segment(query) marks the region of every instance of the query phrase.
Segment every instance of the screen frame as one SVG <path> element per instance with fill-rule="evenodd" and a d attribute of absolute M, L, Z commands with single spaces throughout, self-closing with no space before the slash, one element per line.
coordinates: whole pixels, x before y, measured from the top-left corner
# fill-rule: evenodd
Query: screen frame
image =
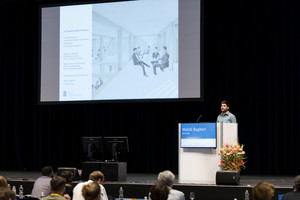
<path fill-rule="evenodd" d="M 84 153 L 88 153 L 88 146 L 86 144 L 90 143 L 87 141 L 92 141 L 98 145 L 97 148 L 98 146 L 96 153 L 102 153 L 104 149 L 103 144 L 103 137 L 101 136 L 83 136 L 81 137 L 83 150 Z"/>
<path fill-rule="evenodd" d="M 103 139 L 102 138 L 104 152 L 108 153 L 112 152 L 112 145 L 107 145 L 110 141 L 114 140 L 118 141 L 115 143 L 118 143 L 119 141 L 122 142 L 123 146 L 122 144 L 121 151 L 119 152 L 123 153 L 127 153 L 129 152 L 129 148 L 128 137 L 126 136 L 104 136 Z"/>
<path fill-rule="evenodd" d="M 168 102 L 172 103 L 172 102 L 176 103 L 181 102 L 204 102 L 204 71 L 203 67 L 204 55 L 204 6 L 203 0 L 199 0 L 200 2 L 200 45 L 199 43 L 200 51 L 200 98 L 171 98 L 165 99 L 167 98 L 143 99 L 117 99 L 103 100 L 99 99 L 93 100 L 85 100 L 63 101 L 41 101 L 41 85 L 42 61 L 41 57 L 42 49 L 41 38 L 42 40 L 42 9 L 49 7 L 66 6 L 79 5 L 101 3 L 114 3 L 121 2 L 138 1 L 136 0 L 106 0 L 102 1 L 98 0 L 90 0 L 86 1 L 61 2 L 57 3 L 47 3 L 39 2 L 38 9 L 38 22 L 39 20 L 38 29 L 38 86 L 37 99 L 38 105 L 62 105 L 77 104 L 112 103 L 150 103 L 154 102 L 157 103 L 162 102 L 160 103 Z"/>

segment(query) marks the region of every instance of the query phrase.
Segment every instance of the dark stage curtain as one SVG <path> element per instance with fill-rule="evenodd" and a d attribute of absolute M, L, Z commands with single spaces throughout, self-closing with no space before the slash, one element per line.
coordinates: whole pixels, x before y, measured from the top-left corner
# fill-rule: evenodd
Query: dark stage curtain
<path fill-rule="evenodd" d="M 178 122 L 195 122 L 200 114 L 204 115 L 201 121 L 214 122 L 220 111 L 220 101 L 226 99 L 231 102 L 231 111 L 236 115 L 239 125 L 239 135 L 240 143 L 244 144 L 248 159 L 244 174 L 294 175 L 299 173 L 300 161 L 297 150 L 299 140 L 299 124 L 300 74 L 299 70 L 300 2 L 289 0 L 234 1 L 213 0 L 202 0 L 203 31 L 203 43 L 204 101 L 200 102 L 156 103 L 111 103 L 38 105 L 38 42 L 38 5 L 42 1 L 0 0 L 0 85 L 1 129 L 0 144 L 0 170 L 38 170 L 44 165 L 51 165 L 55 167 L 67 166 L 80 168 L 83 160 L 81 136 L 113 136 L 124 135 L 129 137 L 130 151 L 127 156 L 128 172 L 143 173 L 156 173 L 167 168 L 177 173 L 178 167 L 177 149 L 178 145 Z"/>

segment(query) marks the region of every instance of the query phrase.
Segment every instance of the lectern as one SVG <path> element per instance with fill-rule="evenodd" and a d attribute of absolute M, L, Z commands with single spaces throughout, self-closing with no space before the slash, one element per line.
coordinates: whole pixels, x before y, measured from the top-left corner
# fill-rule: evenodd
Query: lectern
<path fill-rule="evenodd" d="M 185 131 L 191 130 L 191 133 L 189 132 L 185 133 L 188 134 L 195 134 L 193 127 L 195 127 L 195 131 L 200 130 L 200 135 L 202 130 L 207 130 L 207 123 L 186 124 L 180 123 L 178 126 L 179 129 L 178 134 L 179 141 L 178 144 L 178 170 L 179 168 L 178 179 L 179 183 L 193 183 L 210 184 L 214 184 L 216 179 L 216 172 L 222 169 L 218 166 L 220 163 L 220 157 L 218 154 L 220 150 L 226 143 L 235 144 L 238 142 L 238 123 L 215 123 L 216 139 L 216 145 L 217 146 L 213 147 L 213 142 L 210 141 L 208 147 L 186 147 L 189 145 L 182 145 L 185 141 L 185 134 L 182 135 L 182 130 Z M 211 133 L 207 133 L 203 132 L 204 136 L 202 138 L 211 140 L 212 138 Z M 182 127 L 190 127 L 190 129 L 182 129 Z"/>

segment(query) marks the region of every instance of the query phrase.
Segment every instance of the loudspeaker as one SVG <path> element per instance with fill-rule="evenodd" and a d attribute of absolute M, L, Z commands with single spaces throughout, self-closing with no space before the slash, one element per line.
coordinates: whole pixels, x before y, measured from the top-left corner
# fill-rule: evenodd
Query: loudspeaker
<path fill-rule="evenodd" d="M 239 185 L 240 183 L 240 173 L 236 171 L 217 171 L 216 176 L 216 184 L 219 185 Z"/>
<path fill-rule="evenodd" d="M 82 165 L 82 180 L 85 181 L 89 180 L 89 177 L 90 173 L 94 172 L 95 171 L 102 171 L 101 164 L 103 162 L 83 162 Z M 105 174 L 104 175 L 105 177 Z"/>
<path fill-rule="evenodd" d="M 71 173 L 71 179 L 73 180 L 77 180 L 79 177 L 78 170 L 76 168 L 66 167 L 59 167 L 57 171 L 57 175 L 60 176 L 63 171 L 70 171 Z"/>

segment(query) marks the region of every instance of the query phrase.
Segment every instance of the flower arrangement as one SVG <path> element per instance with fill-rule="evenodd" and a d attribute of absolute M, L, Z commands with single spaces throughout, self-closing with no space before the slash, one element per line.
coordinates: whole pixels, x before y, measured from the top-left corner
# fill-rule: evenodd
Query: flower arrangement
<path fill-rule="evenodd" d="M 224 170 L 231 170 L 240 172 L 242 168 L 245 169 L 245 163 L 247 162 L 243 161 L 246 159 L 245 151 L 243 149 L 244 145 L 240 145 L 238 142 L 236 145 L 233 145 L 226 143 L 227 144 L 223 147 L 225 148 L 221 148 L 219 154 L 221 157 L 221 159 L 219 167 L 220 167 Z"/>

